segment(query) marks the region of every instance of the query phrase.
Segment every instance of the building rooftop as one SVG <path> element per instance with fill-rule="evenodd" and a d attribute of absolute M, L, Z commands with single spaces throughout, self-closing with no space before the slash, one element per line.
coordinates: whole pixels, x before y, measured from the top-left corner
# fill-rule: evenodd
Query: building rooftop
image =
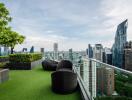
<path fill-rule="evenodd" d="M 11 70 L 10 73 L 10 79 L 8 81 L 1 84 L 0 85 L 0 100 L 80 100 L 81 98 L 79 91 L 77 91 L 71 94 L 65 95 L 59 94 L 55 94 L 57 93 L 52 92 L 51 87 L 51 74 L 52 72 L 42 70 L 41 66 L 39 66 L 31 70 Z"/>

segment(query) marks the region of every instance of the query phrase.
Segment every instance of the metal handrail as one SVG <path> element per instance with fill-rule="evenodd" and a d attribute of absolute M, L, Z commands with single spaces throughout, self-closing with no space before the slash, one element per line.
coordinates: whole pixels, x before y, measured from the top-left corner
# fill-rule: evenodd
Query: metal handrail
<path fill-rule="evenodd" d="M 92 61 L 102 64 L 106 65 L 106 67 L 114 68 L 114 69 L 122 72 L 128 74 L 132 75 L 132 72 L 121 68 L 119 68 L 115 66 L 107 64 L 95 59 L 89 59 Z"/>
<path fill-rule="evenodd" d="M 83 60 L 87 61 L 91 61 L 105 65 L 106 65 L 106 67 L 110 68 L 114 68 L 114 69 L 122 72 L 128 74 L 132 75 L 132 71 L 129 71 L 115 66 L 107 64 L 108 63 L 104 63 L 98 60 L 91 58 L 83 57 Z"/>

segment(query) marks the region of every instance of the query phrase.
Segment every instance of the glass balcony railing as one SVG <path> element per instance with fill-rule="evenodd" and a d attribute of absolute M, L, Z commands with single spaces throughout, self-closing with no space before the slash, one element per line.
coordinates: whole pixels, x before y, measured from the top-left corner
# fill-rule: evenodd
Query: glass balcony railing
<path fill-rule="evenodd" d="M 75 72 L 76 72 L 78 76 L 78 80 L 81 91 L 85 100 L 92 100 L 96 99 L 97 100 L 102 100 L 99 98 L 106 98 L 108 97 L 112 99 L 112 98 L 116 98 L 116 97 L 120 98 L 124 98 L 123 100 L 130 100 L 125 98 L 132 98 L 132 72 L 107 64 L 94 59 L 90 59 L 85 57 L 81 57 L 76 53 L 77 54 L 72 57 L 75 58 L 72 60 L 74 67 L 73 67 Z M 48 56 L 44 58 L 49 59 L 55 60 L 53 55 L 51 52 L 51 54 L 47 54 Z M 61 59 L 69 59 L 68 56 L 64 56 L 66 57 Z M 52 58 L 51 56 L 52 54 Z"/>
<path fill-rule="evenodd" d="M 122 97 L 131 98 L 132 96 L 132 72 L 110 65 L 107 64 L 94 59 L 82 58 L 80 65 L 80 68 L 77 68 L 80 70 L 80 74 L 81 78 L 82 78 L 87 90 L 88 90 L 90 94 L 93 98 L 104 97 L 108 97 L 114 98 L 115 96 Z"/>

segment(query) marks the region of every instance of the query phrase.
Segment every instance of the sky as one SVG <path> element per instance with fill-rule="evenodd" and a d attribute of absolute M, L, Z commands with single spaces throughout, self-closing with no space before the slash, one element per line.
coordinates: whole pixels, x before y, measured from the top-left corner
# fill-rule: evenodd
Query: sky
<path fill-rule="evenodd" d="M 7 8 L 9 9 L 11 17 L 13 18 L 12 22 L 9 24 L 12 28 L 14 31 L 18 32 L 23 35 L 26 36 L 26 39 L 22 45 L 19 45 L 15 47 L 16 50 L 20 50 L 24 47 L 30 48 L 33 45 L 36 49 L 44 47 L 46 51 L 51 50 L 53 50 L 53 43 L 57 42 L 59 46 L 59 50 L 67 50 L 71 48 L 73 48 L 73 50 L 85 50 L 88 46 L 88 44 L 94 44 L 99 43 L 103 44 L 104 47 L 111 47 L 114 41 L 115 34 L 118 23 L 119 24 L 126 19 L 128 19 L 128 23 L 127 38 L 128 40 L 132 40 L 132 5 L 132 0 L 0 0 L 0 2 L 4 3 Z"/>

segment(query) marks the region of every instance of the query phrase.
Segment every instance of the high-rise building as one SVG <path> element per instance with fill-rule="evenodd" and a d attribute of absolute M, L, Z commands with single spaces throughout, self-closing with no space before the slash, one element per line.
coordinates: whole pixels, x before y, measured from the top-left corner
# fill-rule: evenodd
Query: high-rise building
<path fill-rule="evenodd" d="M 62 51 L 60 51 L 58 56 L 58 60 L 61 61 L 63 58 L 64 60 L 64 52 Z"/>
<path fill-rule="evenodd" d="M 114 81 L 114 69 L 106 67 L 97 67 L 97 94 L 100 95 L 104 95 L 104 94 L 109 96 L 113 94 L 114 92 L 114 84 L 115 86 Z"/>
<path fill-rule="evenodd" d="M 0 45 L 0 56 L 2 56 L 2 47 Z"/>
<path fill-rule="evenodd" d="M 93 52 L 93 58 L 100 61 L 103 61 L 103 48 L 102 44 L 95 44 L 95 46 Z"/>
<path fill-rule="evenodd" d="M 30 50 L 30 53 L 34 53 L 34 46 L 32 46 Z"/>
<path fill-rule="evenodd" d="M 10 47 L 5 47 L 0 45 L 0 56 L 8 55 L 10 53 L 9 48 Z"/>
<path fill-rule="evenodd" d="M 43 56 L 44 56 L 44 48 L 40 48 L 40 50 Z"/>
<path fill-rule="evenodd" d="M 9 53 L 9 47 L 4 47 L 4 55 L 8 55 Z"/>
<path fill-rule="evenodd" d="M 104 48 L 103 51 L 103 62 L 108 64 L 112 65 L 112 53 L 110 48 Z"/>
<path fill-rule="evenodd" d="M 73 61 L 73 54 L 72 49 L 69 49 L 69 60 L 72 61 Z"/>
<path fill-rule="evenodd" d="M 54 43 L 53 47 L 54 49 L 54 60 L 58 60 L 58 43 Z"/>
<path fill-rule="evenodd" d="M 22 51 L 23 52 L 27 52 L 27 48 L 23 48 Z"/>
<path fill-rule="evenodd" d="M 123 61 L 124 57 L 123 59 L 124 55 L 124 49 L 123 49 L 127 40 L 127 33 L 128 21 L 126 18 L 126 20 L 119 24 L 117 28 L 115 39 L 115 41 L 112 48 L 112 63 L 113 65 L 118 67 L 123 68 Z"/>
<path fill-rule="evenodd" d="M 54 43 L 54 51 L 56 51 L 57 53 L 58 49 L 58 43 Z"/>
<path fill-rule="evenodd" d="M 89 43 L 88 46 L 87 52 L 88 58 L 93 58 L 93 49 L 91 45 Z"/>
<path fill-rule="evenodd" d="M 96 97 L 96 63 L 91 61 L 89 63 L 88 59 L 84 58 L 82 58 L 80 68 L 80 74 L 86 84 L 85 84 L 87 88 L 90 92 L 90 94 L 93 96 L 91 97 Z"/>
<path fill-rule="evenodd" d="M 124 48 L 124 69 L 131 71 L 132 71 L 132 42 L 130 41 L 131 42 L 127 42 Z"/>

